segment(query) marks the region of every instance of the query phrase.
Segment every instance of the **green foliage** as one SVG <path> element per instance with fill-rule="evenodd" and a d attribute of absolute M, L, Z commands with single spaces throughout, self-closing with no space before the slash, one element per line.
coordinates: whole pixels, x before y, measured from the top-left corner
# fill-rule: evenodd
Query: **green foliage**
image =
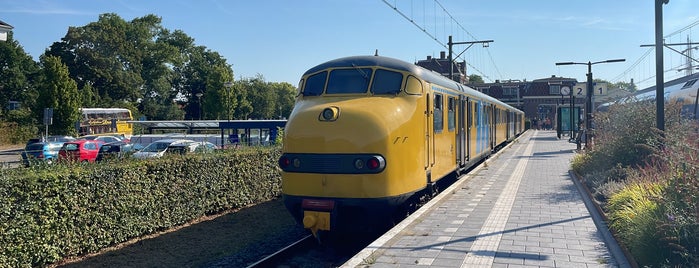
<path fill-rule="evenodd" d="M 627 246 L 629 250 L 640 264 L 651 264 L 670 255 L 670 252 L 659 247 L 659 237 L 656 232 L 657 224 L 661 219 L 662 215 L 660 207 L 657 202 L 662 194 L 662 185 L 654 183 L 642 183 L 630 183 L 623 189 L 610 197 L 607 208 L 609 212 L 610 227 L 614 230 L 623 244 Z"/>
<path fill-rule="evenodd" d="M 172 155 L 159 159 L 118 161 L 94 164 L 56 165 L 0 170 L 0 267 L 28 267 L 45 266 L 66 257 L 94 252 L 111 245 L 186 223 L 202 216 L 277 198 L 281 192 L 281 178 L 276 165 L 280 152 L 279 147 L 249 147 L 238 150 L 228 150 L 212 154 Z"/>
<path fill-rule="evenodd" d="M 75 123 L 78 121 L 80 114 L 79 110 L 81 102 L 76 83 L 69 76 L 67 67 L 61 62 L 60 58 L 53 56 L 46 56 L 41 59 L 43 67 L 44 81 L 40 86 L 39 95 L 40 100 L 38 107 L 53 108 L 53 122 L 49 129 L 51 134 L 68 135 L 73 135 L 77 134 Z M 38 118 L 43 118 L 43 109 L 35 109 Z"/>
<path fill-rule="evenodd" d="M 655 114 L 655 106 L 648 103 L 637 102 L 624 105 L 612 105 L 607 113 L 598 113 L 595 119 L 596 126 L 594 151 L 589 152 L 591 160 L 580 168 L 590 171 L 594 170 L 601 171 L 608 170 L 615 166 L 620 165 L 624 167 L 641 165 L 653 151 L 653 146 L 659 144 L 660 133 L 653 130 L 655 126 L 655 118 L 649 115 Z"/>
<path fill-rule="evenodd" d="M 0 129 L 4 130 L 0 132 L 0 144 L 24 144 L 29 139 L 35 137 L 39 131 L 35 124 L 35 120 L 32 116 L 30 110 L 26 108 L 8 111 L 3 119 L 5 120 L 0 122 Z"/>
<path fill-rule="evenodd" d="M 655 118 L 647 115 L 655 115 L 655 105 L 648 103 L 633 103 L 629 104 L 612 106 L 609 112 L 597 115 L 596 121 L 598 125 L 594 150 L 577 155 L 571 162 L 571 168 L 583 176 L 584 180 L 597 200 L 606 203 L 605 209 L 609 216 L 612 229 L 617 233 L 621 243 L 627 247 L 641 266 L 699 267 L 699 157 L 699 135 L 696 131 L 699 127 L 695 120 L 687 120 L 680 116 L 679 107 L 675 102 L 666 104 L 666 129 L 664 133 L 653 129 Z"/>
<path fill-rule="evenodd" d="M 652 166 L 642 169 L 643 173 L 641 174 L 644 179 L 654 179 L 663 178 L 667 185 L 660 201 L 665 216 L 658 226 L 658 231 L 661 238 L 662 246 L 672 251 L 672 255 L 667 258 L 667 263 L 672 266 L 677 266 L 685 264 L 694 264 L 691 266 L 699 266 L 699 156 L 699 135 L 696 131 L 699 127 L 696 122 L 683 125 L 685 129 L 677 131 L 668 132 L 664 141 L 666 145 L 655 154 L 655 161 Z"/>
<path fill-rule="evenodd" d="M 484 83 L 484 81 L 482 77 L 478 75 L 474 74 L 468 76 L 469 78 L 469 83 L 473 84 L 480 83 Z"/>

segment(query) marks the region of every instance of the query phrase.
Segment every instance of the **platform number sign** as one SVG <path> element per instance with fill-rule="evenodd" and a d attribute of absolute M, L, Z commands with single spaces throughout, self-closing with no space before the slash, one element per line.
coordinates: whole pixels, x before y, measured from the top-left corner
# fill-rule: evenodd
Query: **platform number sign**
<path fill-rule="evenodd" d="M 583 82 L 581 82 L 574 85 L 573 89 L 573 93 L 576 97 L 585 96 L 587 95 L 587 83 Z M 608 90 L 607 83 L 598 83 L 594 82 L 593 85 L 594 95 L 598 96 L 602 96 L 607 95 Z"/>

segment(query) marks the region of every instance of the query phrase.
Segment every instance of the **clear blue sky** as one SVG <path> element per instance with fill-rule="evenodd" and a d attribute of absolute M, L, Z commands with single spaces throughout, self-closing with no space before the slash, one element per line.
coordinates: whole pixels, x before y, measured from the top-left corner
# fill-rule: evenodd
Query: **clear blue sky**
<path fill-rule="evenodd" d="M 437 57 L 445 48 L 380 0 L 309 0 L 299 1 L 277 0 L 152 0 L 148 1 L 44 0 L 0 0 L 0 19 L 14 27 L 15 38 L 35 60 L 54 42 L 60 41 L 70 26 L 83 26 L 98 19 L 99 14 L 116 13 L 127 21 L 152 13 L 162 18 L 163 26 L 171 30 L 179 29 L 195 39 L 195 43 L 220 53 L 233 67 L 235 79 L 262 74 L 269 82 L 288 82 L 296 85 L 301 74 L 315 65 L 331 59 L 353 55 L 372 55 L 377 48 L 380 54 L 412 62 L 430 55 Z M 495 40 L 487 49 L 475 45 L 464 53 L 470 64 L 492 79 L 538 79 L 555 75 L 585 80 L 586 66 L 555 66 L 555 62 L 573 61 L 580 62 L 625 58 L 627 62 L 595 65 L 593 69 L 594 77 L 609 80 L 618 77 L 647 51 L 639 45 L 654 43 L 654 0 L 502 0 L 438 0 L 455 20 L 478 40 Z M 444 44 L 452 34 L 455 42 L 472 41 L 432 0 L 387 0 Z M 699 20 L 699 0 L 671 0 L 664 8 L 664 34 L 669 34 Z M 621 79 L 639 81 L 654 75 L 654 53 Z M 672 37 L 668 42 L 686 42 L 687 35 L 699 31 L 699 26 Z M 682 60 L 666 49 L 667 66 L 681 64 Z M 455 51 L 460 52 L 466 46 L 456 46 Z M 671 77 L 678 72 L 673 71 L 665 75 Z"/>

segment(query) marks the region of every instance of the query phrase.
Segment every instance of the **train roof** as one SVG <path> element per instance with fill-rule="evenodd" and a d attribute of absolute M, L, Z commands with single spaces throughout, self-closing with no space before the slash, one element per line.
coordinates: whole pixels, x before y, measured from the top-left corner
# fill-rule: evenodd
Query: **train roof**
<path fill-rule="evenodd" d="M 440 74 L 416 65 L 398 59 L 381 56 L 349 56 L 328 61 L 311 68 L 302 75 L 305 76 L 329 68 L 364 66 L 380 66 L 392 69 L 409 72 L 419 78 L 446 88 L 464 92 L 492 102 L 495 102 L 510 109 L 515 109 L 515 108 L 495 98 L 452 80 L 445 77 Z"/>
<path fill-rule="evenodd" d="M 618 103 L 623 103 L 635 101 L 650 101 L 655 100 L 656 96 L 656 85 L 654 85 L 637 91 L 630 95 L 622 97 L 618 99 L 602 104 L 598 107 L 607 107 L 613 104 Z M 689 75 L 685 76 L 665 82 L 663 86 L 663 94 L 665 99 L 667 99 L 669 95 L 681 89 L 685 88 L 687 82 L 699 80 L 699 73 Z"/>

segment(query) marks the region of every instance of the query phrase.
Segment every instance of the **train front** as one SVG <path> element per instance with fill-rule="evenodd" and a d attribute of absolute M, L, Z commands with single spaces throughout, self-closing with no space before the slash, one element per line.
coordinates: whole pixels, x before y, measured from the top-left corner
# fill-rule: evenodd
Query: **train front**
<path fill-rule="evenodd" d="M 370 232 L 390 224 L 396 212 L 414 192 L 424 187 L 424 103 L 419 82 L 398 65 L 390 65 L 396 60 L 380 57 L 348 57 L 322 64 L 306 72 L 299 87 L 301 91 L 285 128 L 282 155 L 279 161 L 282 172 L 282 186 L 285 205 L 297 221 L 301 223 L 315 235 L 328 232 L 342 234 Z"/>

